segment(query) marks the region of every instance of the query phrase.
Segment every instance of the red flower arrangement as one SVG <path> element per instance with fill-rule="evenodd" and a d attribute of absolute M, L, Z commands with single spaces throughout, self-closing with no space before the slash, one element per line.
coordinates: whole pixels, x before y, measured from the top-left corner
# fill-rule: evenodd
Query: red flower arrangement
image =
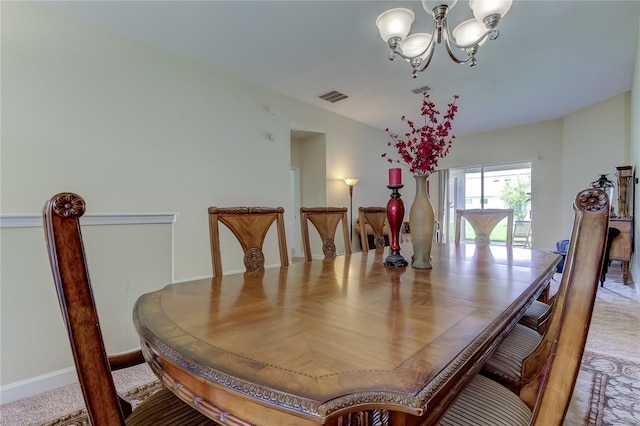
<path fill-rule="evenodd" d="M 392 159 L 385 152 L 381 156 L 391 163 L 396 162 L 409 168 L 412 173 L 418 175 L 429 175 L 435 171 L 439 160 L 448 154 L 455 136 L 450 133 L 452 129 L 452 122 L 458 109 L 455 103 L 459 96 L 454 94 L 453 102 L 449 103 L 447 113 L 440 118 L 440 112 L 436 109 L 436 105 L 429 99 L 429 95 L 425 91 L 421 110 L 421 114 L 424 118 L 424 126 L 416 127 L 414 123 L 402 115 L 401 120 L 409 125 L 409 131 L 404 135 L 406 139 L 401 139 L 398 135 L 391 133 L 388 128 L 384 130 L 391 136 L 392 140 L 387 143 L 395 148 L 401 160 Z"/>

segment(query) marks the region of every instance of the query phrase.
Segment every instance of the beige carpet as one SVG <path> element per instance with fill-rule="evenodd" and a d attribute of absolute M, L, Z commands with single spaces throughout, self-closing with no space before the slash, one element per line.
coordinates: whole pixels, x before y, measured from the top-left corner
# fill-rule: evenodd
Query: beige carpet
<path fill-rule="evenodd" d="M 599 288 L 582 363 L 571 405 L 564 425 L 575 426 L 625 426 L 640 425 L 640 303 L 637 298 L 635 285 L 623 285 L 620 265 L 616 262 L 610 267 L 604 286 Z"/>
<path fill-rule="evenodd" d="M 585 351 L 573 401 L 583 400 L 582 407 L 587 408 L 586 412 L 582 412 L 579 418 L 568 419 L 565 424 L 588 425 L 640 425 L 640 364 L 594 352 Z"/>
<path fill-rule="evenodd" d="M 637 299 L 635 285 L 622 285 L 620 267 L 615 263 L 610 269 L 604 288 L 599 288 L 585 353 L 572 401 L 564 424 L 570 426 L 625 426 L 640 425 L 640 304 Z M 83 402 L 78 384 L 68 386 L 18 401 L 0 406 L 0 426 L 36 425 L 41 426 L 83 426 L 89 424 L 83 409 Z M 158 387 L 159 383 L 146 365 L 113 373 L 119 392 L 134 398 L 143 398 Z"/>
<path fill-rule="evenodd" d="M 31 397 L 5 404 L 0 405 L 0 426 L 24 426 L 28 425 L 49 426 L 90 426 L 86 412 L 79 384 L 72 384 Z M 114 381 L 119 393 L 132 402 L 135 407 L 135 402 L 143 399 L 162 386 L 147 365 L 140 365 L 131 368 L 114 372 Z"/>

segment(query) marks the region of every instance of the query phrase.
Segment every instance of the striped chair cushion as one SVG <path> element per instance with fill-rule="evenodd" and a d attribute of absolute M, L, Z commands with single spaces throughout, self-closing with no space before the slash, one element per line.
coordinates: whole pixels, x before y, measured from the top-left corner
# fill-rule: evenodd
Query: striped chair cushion
<path fill-rule="evenodd" d="M 134 409 L 132 414 L 127 418 L 125 422 L 127 426 L 176 426 L 180 425 L 199 426 L 219 426 L 216 422 L 207 418 L 181 400 L 165 387 L 150 396 Z"/>
<path fill-rule="evenodd" d="M 499 384 L 481 375 L 476 375 L 447 412 L 439 424 L 445 426 L 511 426 L 528 425 L 532 417 L 532 412 L 518 396 Z"/>
<path fill-rule="evenodd" d="M 541 335 L 535 331 L 520 324 L 516 325 L 494 352 L 483 367 L 483 372 L 496 379 L 513 389 L 519 389 L 521 376 L 521 372 L 524 359 L 539 345 L 542 339 Z"/>
<path fill-rule="evenodd" d="M 529 307 L 524 314 L 519 323 L 525 326 L 534 330 L 539 331 L 539 327 L 543 324 L 550 318 L 552 311 L 551 306 L 545 303 L 535 300 Z"/>

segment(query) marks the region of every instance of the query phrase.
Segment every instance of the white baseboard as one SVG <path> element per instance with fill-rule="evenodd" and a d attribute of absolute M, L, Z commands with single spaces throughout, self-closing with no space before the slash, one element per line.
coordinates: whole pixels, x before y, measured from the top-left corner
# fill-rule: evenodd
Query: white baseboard
<path fill-rule="evenodd" d="M 32 396 L 70 384 L 79 382 L 74 366 L 49 373 L 1 386 L 0 387 L 0 404 L 4 404 Z M 178 283 L 200 279 L 210 279 L 211 275 L 206 276 L 191 277 L 180 280 L 177 280 L 173 283 Z M 225 272 L 225 275 L 229 274 L 246 272 L 243 270 Z M 272 268 L 279 267 L 279 264 L 267 265 L 264 268 Z"/>
<path fill-rule="evenodd" d="M 74 368 L 70 367 L 64 369 L 12 383 L 0 387 L 0 403 L 4 404 L 32 396 L 70 384 L 79 382 Z"/>

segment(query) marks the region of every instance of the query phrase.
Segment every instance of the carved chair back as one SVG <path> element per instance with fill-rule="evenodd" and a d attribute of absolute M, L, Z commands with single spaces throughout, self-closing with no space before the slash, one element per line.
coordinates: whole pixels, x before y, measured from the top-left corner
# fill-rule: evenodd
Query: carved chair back
<path fill-rule="evenodd" d="M 514 218 L 513 209 L 456 209 L 455 236 L 455 244 L 459 244 L 461 235 L 461 221 L 463 217 L 473 227 L 475 234 L 475 244 L 490 244 L 490 236 L 492 231 L 502 220 L 507 219 L 507 225 L 506 246 L 510 248 L 513 244 L 513 228 Z"/>
<path fill-rule="evenodd" d="M 263 245 L 266 235 L 272 224 L 276 222 L 280 261 L 282 266 L 288 265 L 288 257 L 284 218 L 284 208 L 280 207 L 275 208 L 267 207 L 210 207 L 208 209 L 213 276 L 222 276 L 221 249 L 220 245 L 219 222 L 223 223 L 237 238 L 244 252 L 244 264 L 247 271 L 264 270 L 265 259 L 263 251 Z"/>
<path fill-rule="evenodd" d="M 308 222 L 312 223 L 318 232 L 322 241 L 322 248 L 325 259 L 336 258 L 335 236 L 338 224 L 342 224 L 343 235 L 346 254 L 351 254 L 351 247 L 347 224 L 347 207 L 303 207 L 300 209 L 301 217 L 301 224 L 303 245 L 305 261 L 312 261 L 312 255 L 309 234 Z"/>
<path fill-rule="evenodd" d="M 124 416 L 111 374 L 111 369 L 104 345 L 90 282 L 79 220 L 85 212 L 85 202 L 80 196 L 70 193 L 61 193 L 48 200 L 43 211 L 43 221 L 48 253 L 60 305 L 68 333 L 79 379 L 89 416 L 94 424 L 124 424 Z"/>
<path fill-rule="evenodd" d="M 51 198 L 43 207 L 43 222 L 47 249 L 62 315 L 66 326 L 77 373 L 89 418 L 92 425 L 153 425 L 157 426 L 202 425 L 218 425 L 213 421 L 208 419 L 181 400 L 166 388 L 160 389 L 140 403 L 132 411 L 132 404 L 118 396 L 111 371 L 136 365 L 145 362 L 141 349 L 109 357 L 106 352 L 90 281 L 79 219 L 85 214 L 85 201 L 75 193 L 60 193 Z"/>
<path fill-rule="evenodd" d="M 575 217 L 561 284 L 564 289 L 558 292 L 550 325 L 543 342 L 551 347 L 547 367 L 537 376 L 541 383 L 535 408 L 533 424 L 538 425 L 562 424 L 573 393 L 585 346 L 605 253 L 609 215 L 609 201 L 605 192 L 591 187 L 578 193 L 574 202 Z"/>
<path fill-rule="evenodd" d="M 360 207 L 358 210 L 358 222 L 362 251 L 367 253 L 369 249 L 367 227 L 367 223 L 373 233 L 374 246 L 376 250 L 384 249 L 385 245 L 384 230 L 387 219 L 386 207 Z"/>

